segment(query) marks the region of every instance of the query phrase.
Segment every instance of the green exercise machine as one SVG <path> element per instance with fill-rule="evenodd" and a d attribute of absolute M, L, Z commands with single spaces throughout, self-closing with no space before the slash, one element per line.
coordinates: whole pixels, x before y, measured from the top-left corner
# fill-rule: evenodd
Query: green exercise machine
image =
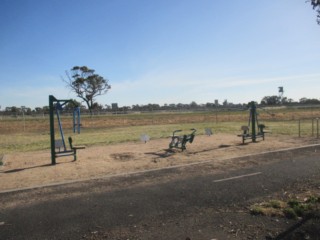
<path fill-rule="evenodd" d="M 186 148 L 186 144 L 189 143 L 187 142 L 192 143 L 195 137 L 195 135 L 196 129 L 192 128 L 191 130 L 190 128 L 191 133 L 182 135 L 177 135 L 178 132 L 182 132 L 182 130 L 177 130 L 173 131 L 172 137 L 171 138 L 171 142 L 169 143 L 169 147 L 170 149 L 174 148 L 178 148 L 182 150 L 183 152 Z"/>
<path fill-rule="evenodd" d="M 66 145 L 65 140 L 64 134 L 60 117 L 60 113 L 63 109 L 64 106 L 68 103 L 72 103 L 75 107 L 73 115 L 73 131 L 80 133 L 80 109 L 71 99 L 67 100 L 56 99 L 53 95 L 49 95 L 49 103 L 50 125 L 50 132 L 51 154 L 51 164 L 54 165 L 56 164 L 56 158 L 66 156 L 74 156 L 74 161 L 77 160 L 77 150 L 86 148 L 83 146 L 74 146 L 72 142 L 72 138 L 68 137 L 69 146 L 69 150 Z M 55 114 L 57 118 L 61 139 L 55 139 Z"/>
<path fill-rule="evenodd" d="M 249 103 L 249 110 L 250 114 L 249 115 L 248 126 L 242 126 L 241 129 L 243 132 L 244 133 L 237 135 L 240 137 L 242 137 L 242 142 L 244 145 L 245 141 L 245 140 L 250 139 L 253 141 L 251 142 L 256 142 L 257 138 L 262 138 L 264 141 L 266 131 L 263 129 L 265 129 L 265 125 L 263 124 L 259 124 L 258 117 L 257 108 L 255 102 L 254 103 L 253 101 Z"/>

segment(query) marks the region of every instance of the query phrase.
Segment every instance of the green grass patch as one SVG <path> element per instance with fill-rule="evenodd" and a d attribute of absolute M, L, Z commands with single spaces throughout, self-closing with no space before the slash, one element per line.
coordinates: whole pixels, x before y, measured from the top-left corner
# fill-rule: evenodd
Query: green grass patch
<path fill-rule="evenodd" d="M 283 216 L 290 219 L 296 219 L 296 218 L 305 216 L 309 213 L 313 211 L 315 211 L 319 208 L 320 198 L 315 196 L 311 196 L 304 201 L 299 201 L 296 199 L 292 199 L 286 202 L 278 200 L 270 200 L 270 201 L 252 205 L 250 209 L 250 213 L 254 215 L 275 216 Z"/>
<path fill-rule="evenodd" d="M 274 216 L 283 216 L 283 214 L 282 209 L 287 206 L 287 203 L 284 202 L 279 200 L 269 200 L 271 201 L 260 203 L 262 204 L 253 204 L 255 205 L 251 206 L 250 213 L 254 215 Z"/>
<path fill-rule="evenodd" d="M 298 216 L 293 208 L 287 208 L 283 209 L 283 212 L 285 216 L 286 217 L 290 219 L 294 219 L 298 218 Z"/>
<path fill-rule="evenodd" d="M 205 128 L 211 128 L 214 134 L 219 133 L 224 133 L 237 135 L 241 133 L 240 127 L 248 124 L 248 111 L 209 111 L 205 112 L 176 112 L 154 113 L 128 114 L 87 116 L 87 115 L 82 116 L 82 124 L 81 135 L 72 133 L 72 116 L 61 116 L 65 137 L 72 136 L 75 144 L 91 146 L 94 145 L 104 145 L 139 141 L 140 135 L 145 134 L 149 135 L 151 139 L 169 138 L 174 130 L 181 129 L 187 131 L 191 128 L 197 128 L 197 135 L 203 135 Z M 15 152 L 21 152 L 42 150 L 46 150 L 50 148 L 49 120 L 47 115 L 40 117 L 26 117 L 25 121 L 21 118 L 6 118 L 0 121 L 0 148 L 4 154 Z M 277 121 L 262 111 L 258 118 L 263 119 L 263 114 L 269 117 L 258 122 L 265 124 L 268 130 L 274 135 L 298 136 L 298 120 L 293 120 Z M 301 131 L 301 136 L 306 136 L 311 133 L 311 121 L 301 121 L 300 129 Z M 55 120 L 57 140 L 59 137 L 59 131 L 57 127 L 57 122 Z M 277 114 L 288 113 L 283 110 L 277 109 Z"/>

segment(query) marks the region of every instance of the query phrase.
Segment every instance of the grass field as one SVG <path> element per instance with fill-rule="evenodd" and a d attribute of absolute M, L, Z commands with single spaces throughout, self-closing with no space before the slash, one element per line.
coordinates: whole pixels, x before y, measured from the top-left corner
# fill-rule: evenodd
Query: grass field
<path fill-rule="evenodd" d="M 197 134 L 204 134 L 204 128 L 211 128 L 214 132 L 236 134 L 240 134 L 240 126 L 248 124 L 248 111 L 221 111 L 217 112 L 159 113 L 124 114 L 120 115 L 114 115 L 82 116 L 82 125 L 81 134 L 74 134 L 72 131 L 72 118 L 68 116 L 61 117 L 65 136 L 72 136 L 76 144 L 83 144 L 88 146 L 97 145 L 112 144 L 131 141 L 140 141 L 139 139 L 141 134 L 148 134 L 152 139 L 165 138 L 170 136 L 174 130 L 179 129 L 187 130 L 191 128 L 197 128 Z M 41 116 L 43 117 L 11 118 L 2 118 L 0 121 L 0 154 L 4 154 L 14 152 L 18 152 L 42 150 L 50 148 L 49 116 Z M 267 111 L 260 111 L 259 114 L 260 123 L 264 123 L 273 134 L 278 135 L 287 135 L 295 137 L 301 136 L 312 136 L 317 136 L 317 120 L 310 120 L 320 117 L 320 108 L 304 109 L 281 109 L 271 109 Z M 59 138 L 59 133 L 57 125 L 56 128 L 56 137 Z M 299 127 L 299 118 L 301 119 Z"/>

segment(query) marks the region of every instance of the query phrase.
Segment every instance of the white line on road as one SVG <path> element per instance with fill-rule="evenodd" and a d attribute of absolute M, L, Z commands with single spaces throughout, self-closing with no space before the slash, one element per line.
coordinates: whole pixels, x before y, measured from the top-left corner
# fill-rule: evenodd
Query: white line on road
<path fill-rule="evenodd" d="M 254 173 L 243 175 L 233 177 L 222 179 L 212 181 L 215 182 L 220 182 L 227 181 L 231 180 L 236 179 L 247 177 L 258 175 L 263 173 L 261 172 L 257 172 L 255 173 Z"/>

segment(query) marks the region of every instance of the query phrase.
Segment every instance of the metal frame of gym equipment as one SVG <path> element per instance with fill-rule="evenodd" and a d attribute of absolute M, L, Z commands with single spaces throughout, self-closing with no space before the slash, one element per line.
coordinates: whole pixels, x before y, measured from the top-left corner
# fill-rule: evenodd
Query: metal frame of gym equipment
<path fill-rule="evenodd" d="M 189 130 L 193 131 L 189 134 L 187 134 L 180 136 L 175 135 L 177 134 L 175 133 L 183 131 L 181 130 L 177 130 L 173 131 L 173 134 L 171 138 L 171 143 L 170 141 L 169 147 L 170 149 L 174 148 L 178 148 L 182 150 L 183 152 L 186 148 L 186 146 L 187 142 L 192 143 L 194 139 L 195 135 L 196 129 L 193 128 Z"/>
<path fill-rule="evenodd" d="M 252 142 L 256 142 L 256 139 L 261 137 L 264 141 L 265 137 L 265 133 L 267 133 L 264 131 L 265 125 L 263 124 L 259 124 L 259 122 L 257 116 L 257 109 L 256 105 L 254 101 L 253 101 L 249 103 L 250 111 L 248 126 L 242 126 L 241 128 L 243 131 L 243 133 L 237 136 L 242 137 L 242 143 L 244 144 L 246 139 L 252 139 Z M 251 128 L 251 134 L 250 131 L 250 126 Z"/>
<path fill-rule="evenodd" d="M 72 138 L 70 137 L 68 138 L 70 146 L 70 150 L 67 150 L 61 122 L 60 117 L 59 111 L 61 111 L 64 105 L 70 102 L 74 103 L 74 101 L 70 99 L 66 100 L 56 99 L 53 95 L 49 95 L 49 103 L 50 125 L 50 131 L 51 153 L 51 164 L 54 165 L 56 164 L 56 158 L 58 157 L 74 155 L 74 160 L 76 160 L 76 152 L 78 149 L 82 149 L 86 148 L 82 146 L 77 147 L 72 145 Z M 55 137 L 54 110 L 56 110 L 56 113 L 62 142 L 62 146 L 58 146 L 60 147 L 58 148 L 63 147 L 65 151 L 62 151 L 56 152 L 56 147 L 57 149 Z M 73 127 L 74 133 L 77 127 L 78 129 L 78 133 L 80 133 L 80 110 L 77 110 L 77 113 L 74 113 L 73 123 Z M 77 117 L 77 122 L 76 120 Z"/>
<path fill-rule="evenodd" d="M 80 107 L 75 107 L 73 113 L 73 131 L 74 133 L 78 132 L 76 133 L 80 134 L 81 123 L 80 112 Z"/>

